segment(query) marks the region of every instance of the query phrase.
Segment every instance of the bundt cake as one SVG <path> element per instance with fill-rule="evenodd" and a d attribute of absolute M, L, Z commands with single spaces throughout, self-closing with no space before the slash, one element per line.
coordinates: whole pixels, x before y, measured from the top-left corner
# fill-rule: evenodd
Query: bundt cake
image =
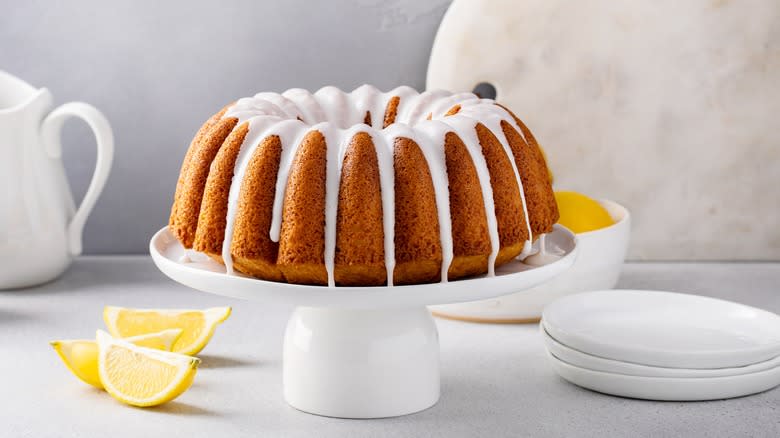
<path fill-rule="evenodd" d="M 295 88 L 282 93 L 261 93 L 226 106 L 199 129 L 184 158 L 170 218 L 170 229 L 186 248 L 192 248 L 224 264 L 229 275 L 238 272 L 269 281 L 324 285 L 391 285 L 445 281 L 486 273 L 493 275 L 494 267 L 529 254 L 533 238 L 550 231 L 559 217 L 544 156 L 530 131 L 512 112 L 489 99 L 482 99 L 471 93 L 454 94 L 442 91 L 417 92 L 406 86 L 383 93 L 366 84 L 349 93 L 327 86 L 314 93 Z"/>

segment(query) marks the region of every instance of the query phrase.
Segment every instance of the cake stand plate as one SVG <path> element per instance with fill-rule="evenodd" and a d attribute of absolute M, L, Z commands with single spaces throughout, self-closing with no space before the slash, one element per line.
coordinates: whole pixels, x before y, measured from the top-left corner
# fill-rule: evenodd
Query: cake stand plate
<path fill-rule="evenodd" d="M 376 418 L 398 416 L 421 411 L 435 404 L 439 397 L 439 353 L 437 328 L 426 306 L 485 299 L 525 290 L 549 280 L 569 268 L 576 258 L 576 237 L 568 230 L 557 225 L 547 237 L 565 252 L 560 259 L 544 266 L 532 267 L 518 261 L 500 267 L 493 277 L 484 276 L 452 282 L 388 287 L 334 287 L 299 285 L 265 281 L 240 275 L 227 275 L 224 266 L 203 256 L 187 251 L 165 227 L 151 238 L 150 253 L 157 267 L 175 281 L 201 291 L 238 298 L 261 301 L 282 301 L 296 306 L 286 328 L 283 358 L 284 397 L 289 404 L 300 410 L 319 415 L 346 418 Z"/>

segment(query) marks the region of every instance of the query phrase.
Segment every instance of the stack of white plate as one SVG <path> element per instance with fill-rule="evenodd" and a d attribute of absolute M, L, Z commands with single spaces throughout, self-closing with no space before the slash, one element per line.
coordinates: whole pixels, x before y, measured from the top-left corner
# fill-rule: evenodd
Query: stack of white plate
<path fill-rule="evenodd" d="M 731 398 L 765 391 L 780 385 L 780 316 L 770 312 L 731 302 L 706 297 L 659 291 L 610 290 L 577 294 L 560 299 L 545 307 L 540 327 L 551 364 L 560 376 L 577 385 L 603 393 L 641 399 L 687 401 Z"/>

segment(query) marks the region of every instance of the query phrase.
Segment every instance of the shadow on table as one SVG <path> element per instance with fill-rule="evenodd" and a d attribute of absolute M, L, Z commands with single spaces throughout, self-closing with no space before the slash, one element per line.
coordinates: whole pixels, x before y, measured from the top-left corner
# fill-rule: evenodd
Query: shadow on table
<path fill-rule="evenodd" d="M 83 259 L 76 259 L 71 267 L 60 276 L 45 283 L 22 288 L 0 290 L 0 296 L 21 297 L 47 296 L 55 294 L 77 293 L 81 294 L 93 291 L 99 293 L 120 288 L 124 290 L 133 289 L 141 289 L 145 287 L 157 287 L 168 282 L 168 278 L 153 266 L 151 260 L 120 257 L 111 257 L 101 258 L 92 257 Z M 186 286 L 173 286 L 184 288 Z"/>
<path fill-rule="evenodd" d="M 261 361 L 250 360 L 233 357 L 213 355 L 197 355 L 201 360 L 200 368 L 209 369 L 228 368 L 249 367 L 261 365 Z"/>
<path fill-rule="evenodd" d="M 7 309 L 0 309 L 0 325 L 8 324 L 30 320 L 36 317 L 33 315 L 16 311 Z"/>
<path fill-rule="evenodd" d="M 172 401 L 159 406 L 151 408 L 142 408 L 145 410 L 150 412 L 174 415 L 189 416 L 213 416 L 211 417 L 221 416 L 221 414 L 217 412 L 193 405 L 176 401 Z"/>

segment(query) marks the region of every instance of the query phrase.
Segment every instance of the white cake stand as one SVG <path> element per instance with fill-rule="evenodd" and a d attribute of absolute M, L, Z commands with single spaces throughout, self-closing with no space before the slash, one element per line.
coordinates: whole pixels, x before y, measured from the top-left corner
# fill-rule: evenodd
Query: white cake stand
<path fill-rule="evenodd" d="M 284 343 L 283 366 L 284 397 L 296 409 L 319 415 L 347 418 L 374 418 L 398 416 L 421 411 L 435 404 L 439 397 L 439 353 L 437 328 L 426 306 L 485 299 L 525 290 L 551 279 L 571 266 L 576 257 L 576 238 L 570 231 L 557 225 L 546 241 L 564 250 L 563 258 L 545 266 L 533 267 L 515 261 L 499 268 L 493 278 L 485 276 L 452 282 L 390 287 L 333 287 L 297 285 L 264 281 L 248 277 L 226 275 L 224 266 L 203 257 L 190 256 L 193 260 L 187 262 L 186 251 L 166 227 L 156 233 L 150 243 L 150 252 L 157 267 L 175 281 L 201 291 L 238 298 L 262 301 L 279 300 L 296 306 L 287 326 Z"/>

